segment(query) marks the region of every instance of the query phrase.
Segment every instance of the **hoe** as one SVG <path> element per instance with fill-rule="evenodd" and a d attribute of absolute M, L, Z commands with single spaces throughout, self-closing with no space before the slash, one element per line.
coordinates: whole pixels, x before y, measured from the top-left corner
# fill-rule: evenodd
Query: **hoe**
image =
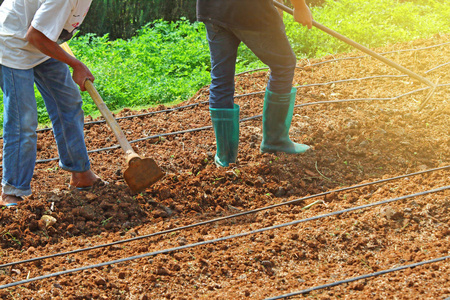
<path fill-rule="evenodd" d="M 109 126 L 113 132 L 125 154 L 128 167 L 124 173 L 124 178 L 127 184 L 133 193 L 139 193 L 162 178 L 164 174 L 153 159 L 149 158 L 141 158 L 133 149 L 127 140 L 125 135 L 112 114 L 104 102 L 91 81 L 88 78 L 85 82 L 85 87 Z M 73 56 L 74 55 L 67 43 L 60 45 L 66 52 Z"/>

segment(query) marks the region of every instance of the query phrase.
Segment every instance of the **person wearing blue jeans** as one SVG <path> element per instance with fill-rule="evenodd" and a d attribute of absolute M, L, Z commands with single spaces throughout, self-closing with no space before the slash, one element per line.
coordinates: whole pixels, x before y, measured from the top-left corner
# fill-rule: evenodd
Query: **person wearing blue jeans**
<path fill-rule="evenodd" d="M 272 0 L 197 0 L 197 19 L 205 23 L 211 58 L 210 113 L 215 133 L 217 149 L 215 160 L 217 166 L 227 167 L 231 163 L 235 163 L 238 151 L 239 135 L 239 106 L 234 103 L 235 82 L 234 78 L 238 47 L 242 41 L 263 62 L 270 67 L 270 75 L 266 90 L 263 111 L 263 139 L 260 148 L 261 152 L 268 153 L 282 152 L 292 154 L 303 153 L 308 150 L 309 146 L 292 142 L 289 137 L 289 130 L 292 119 L 296 93 L 296 89 L 292 85 L 296 63 L 296 57 L 287 38 L 283 21 L 274 6 Z M 310 10 L 304 0 L 291 0 L 294 7 L 294 19 L 301 24 L 311 29 L 313 17 Z"/>
<path fill-rule="evenodd" d="M 84 83 L 86 79 L 94 80 L 93 76 L 85 65 L 64 51 L 59 44 L 71 38 L 74 32 L 84 19 L 91 4 L 91 0 L 72 1 L 68 0 L 4 0 L 0 8 L 0 86 L 3 92 L 4 118 L 3 126 L 2 191 L 0 206 L 11 206 L 16 205 L 32 192 L 30 185 L 35 166 L 37 138 L 36 134 L 37 122 L 37 108 L 34 90 L 35 84 L 43 98 L 52 124 L 60 158 L 59 164 L 61 168 L 72 173 L 70 184 L 79 189 L 87 189 L 101 178 L 92 172 L 84 140 L 83 125 L 84 119 L 81 96 L 77 83 L 84 92 Z M 73 69 L 73 75 L 71 75 L 68 65 Z"/>

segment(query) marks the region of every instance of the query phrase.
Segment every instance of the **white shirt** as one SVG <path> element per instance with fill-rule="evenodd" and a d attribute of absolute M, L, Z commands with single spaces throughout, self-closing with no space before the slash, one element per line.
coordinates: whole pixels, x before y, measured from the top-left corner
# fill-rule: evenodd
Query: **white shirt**
<path fill-rule="evenodd" d="M 57 42 L 63 31 L 67 33 L 73 33 L 76 28 L 82 23 L 89 9 L 92 0 L 5 0 L 0 8 L 0 64 L 17 69 L 30 69 L 50 58 L 42 53 L 25 39 L 26 33 L 31 25 L 52 41 Z"/>

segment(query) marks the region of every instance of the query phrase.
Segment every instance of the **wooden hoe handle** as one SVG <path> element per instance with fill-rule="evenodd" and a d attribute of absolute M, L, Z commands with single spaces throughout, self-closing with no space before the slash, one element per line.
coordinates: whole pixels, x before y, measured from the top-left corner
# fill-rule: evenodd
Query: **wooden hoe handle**
<path fill-rule="evenodd" d="M 139 157 L 132 148 L 125 135 L 123 131 L 110 111 L 96 89 L 93 84 L 88 78 L 85 82 L 85 87 L 104 118 L 116 137 L 127 158 L 128 163 L 133 157 Z"/>
<path fill-rule="evenodd" d="M 130 144 L 127 140 L 125 135 L 121 128 L 112 114 L 106 105 L 98 92 L 92 82 L 87 78 L 85 82 L 85 87 L 104 118 L 116 137 L 121 147 L 125 153 L 127 161 L 127 163 L 134 158 L 139 157 L 133 149 Z M 75 57 L 74 53 L 71 50 L 67 43 L 63 43 L 61 46 L 66 52 Z"/>

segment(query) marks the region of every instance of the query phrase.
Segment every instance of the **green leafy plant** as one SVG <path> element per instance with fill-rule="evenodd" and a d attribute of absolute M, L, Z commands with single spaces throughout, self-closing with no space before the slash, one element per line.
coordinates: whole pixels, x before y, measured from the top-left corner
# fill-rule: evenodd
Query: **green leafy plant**
<path fill-rule="evenodd" d="M 450 17 L 450 1 L 425 0 L 409 1 L 387 0 L 372 1 L 358 0 L 325 0 L 323 7 L 312 7 L 313 14 L 316 21 L 368 47 L 375 47 L 412 40 L 419 38 L 427 38 L 437 33 L 450 33 L 450 25 L 448 21 Z M 350 50 L 350 46 L 333 37 L 317 29 L 308 30 L 294 21 L 292 16 L 286 14 L 285 21 L 287 34 L 298 56 L 317 57 Z"/>
<path fill-rule="evenodd" d="M 113 217 L 110 217 L 101 221 L 102 226 L 106 226 Z"/>
<path fill-rule="evenodd" d="M 13 235 L 8 231 L 4 231 L 1 235 L 6 239 L 10 239 L 18 245 L 21 246 L 21 242 L 18 238 Z"/>

